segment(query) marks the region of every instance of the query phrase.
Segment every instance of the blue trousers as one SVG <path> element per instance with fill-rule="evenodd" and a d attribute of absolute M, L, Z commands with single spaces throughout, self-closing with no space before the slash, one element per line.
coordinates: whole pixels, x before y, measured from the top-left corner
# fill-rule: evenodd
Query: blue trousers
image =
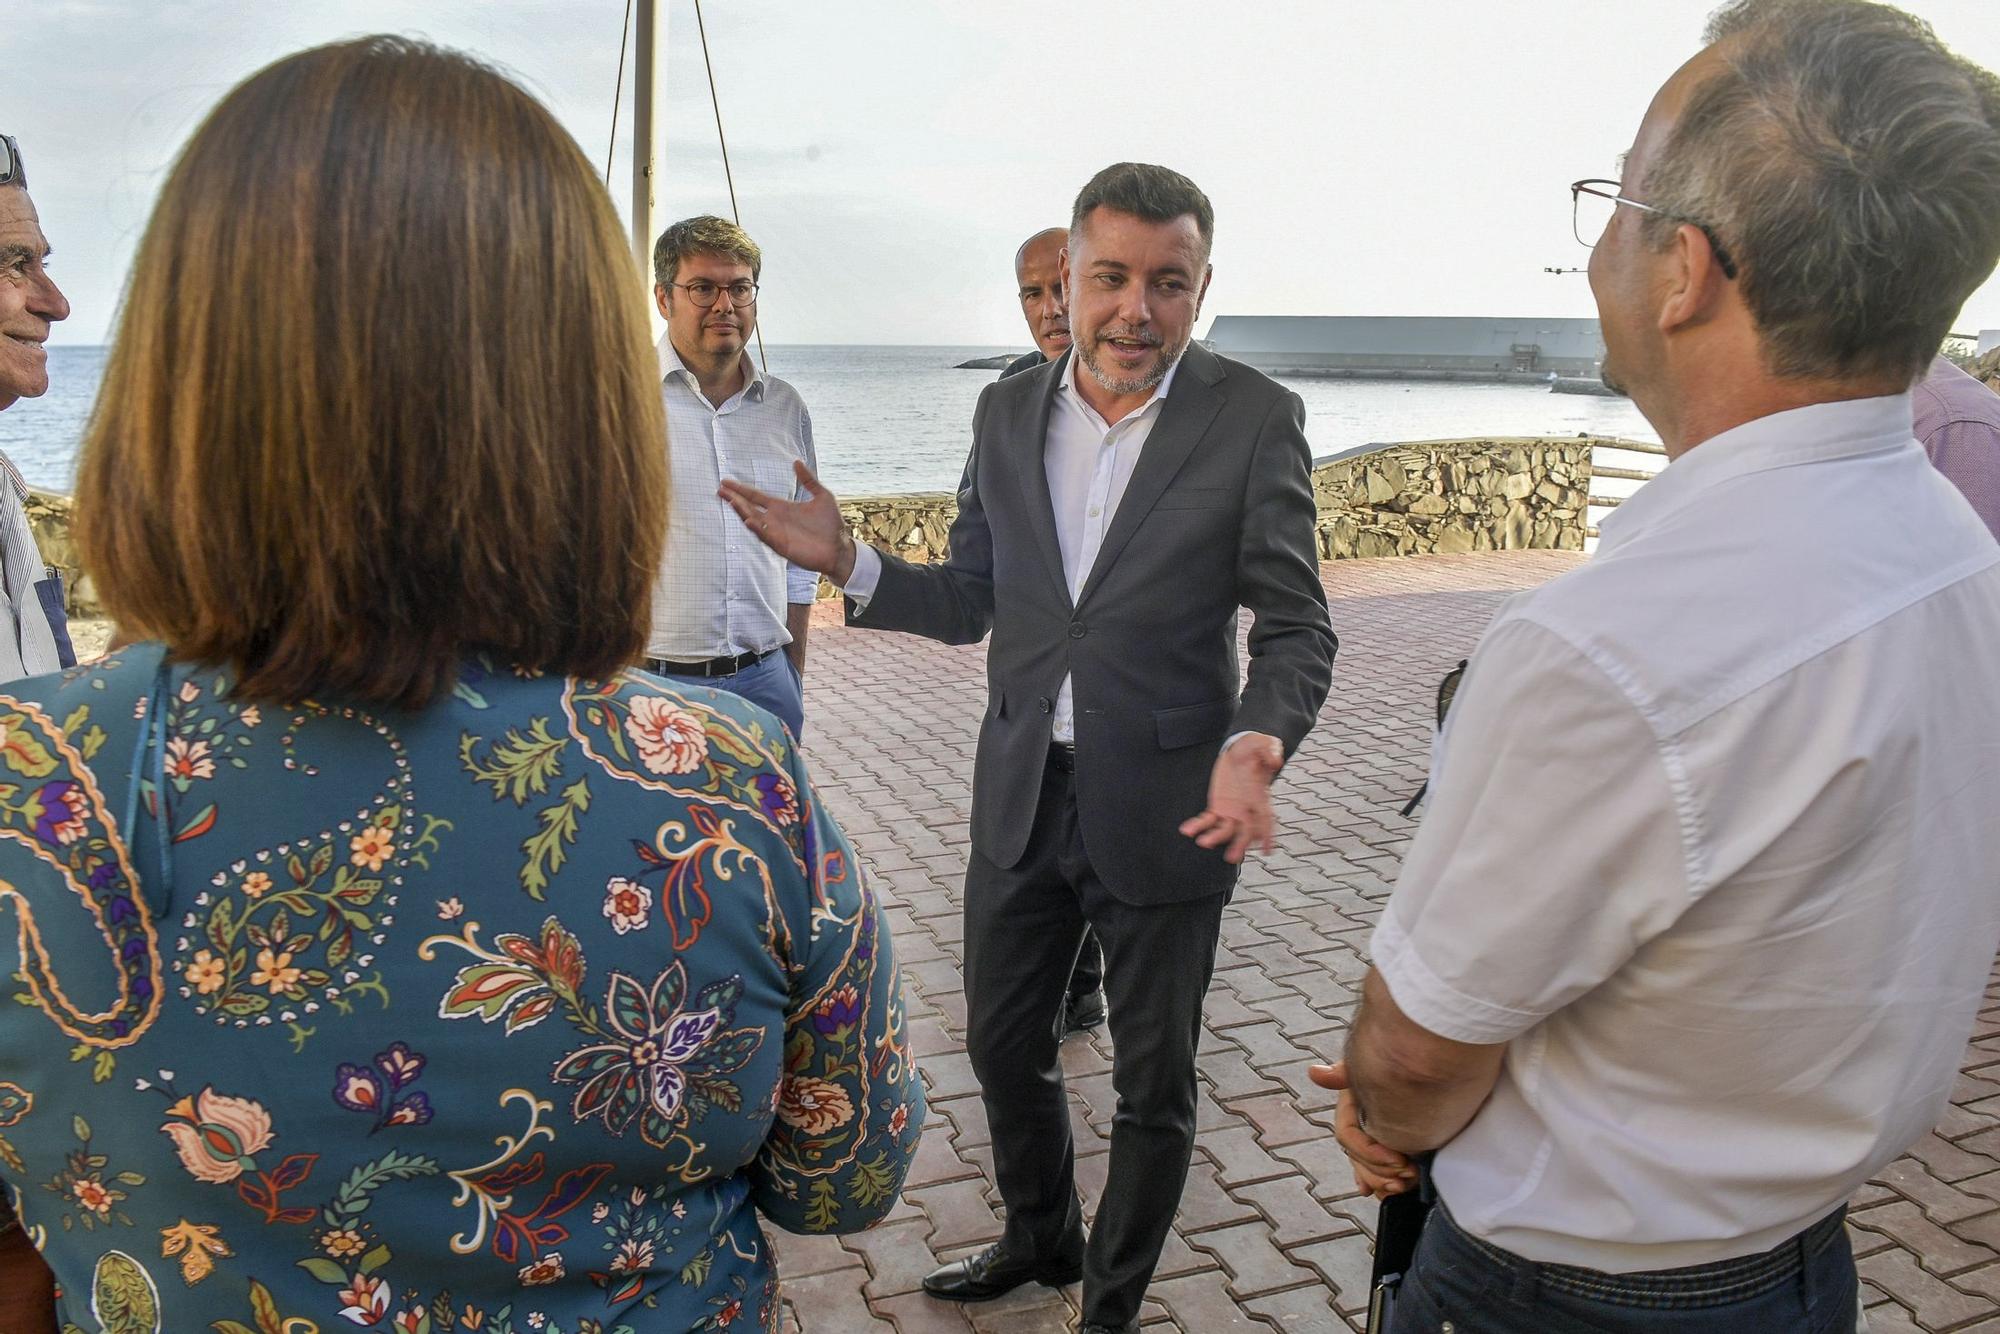
<path fill-rule="evenodd" d="M 667 674 L 665 679 L 692 686 L 706 686 L 730 692 L 759 705 L 778 717 L 790 730 L 795 741 L 803 734 L 803 706 L 802 681 L 783 649 L 746 668 L 728 676 L 702 677 Z"/>
<path fill-rule="evenodd" d="M 1431 1212 L 1397 1301 L 1388 1334 L 1432 1334 L 1447 1327 L 1455 1334 L 1747 1334 L 1846 1334 L 1856 1328 L 1858 1280 L 1841 1210 L 1767 1253 L 1700 1266 L 1636 1274 L 1610 1274 L 1567 1266 L 1536 1264 L 1467 1235 L 1440 1204 Z"/>

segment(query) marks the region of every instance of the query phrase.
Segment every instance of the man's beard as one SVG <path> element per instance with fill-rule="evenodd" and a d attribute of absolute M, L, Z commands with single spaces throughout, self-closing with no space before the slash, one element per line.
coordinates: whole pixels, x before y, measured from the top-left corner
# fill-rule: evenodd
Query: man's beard
<path fill-rule="evenodd" d="M 1150 371 L 1140 376 L 1120 379 L 1099 365 L 1097 351 L 1100 342 L 1111 337 L 1136 338 L 1157 347 L 1165 347 L 1151 330 L 1114 329 L 1100 331 L 1087 340 L 1075 341 L 1073 345 L 1082 364 L 1106 391 L 1122 396 L 1150 391 L 1160 383 L 1185 349 L 1186 338 L 1158 358 Z"/>

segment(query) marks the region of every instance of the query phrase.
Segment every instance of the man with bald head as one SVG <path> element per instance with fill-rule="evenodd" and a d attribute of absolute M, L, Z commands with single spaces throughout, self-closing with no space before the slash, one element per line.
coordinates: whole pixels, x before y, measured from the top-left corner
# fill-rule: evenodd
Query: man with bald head
<path fill-rule="evenodd" d="M 1436 1199 L 1388 1328 L 1502 1334 L 1552 1330 L 1807 1333 L 1854 1328 L 1858 1276 L 1843 1223 L 1846 1200 L 1933 1127 L 1946 1108 L 2000 941 L 2000 691 L 2000 545 L 1913 438 L 1912 387 L 2000 253 L 2000 79 L 1954 55 L 1910 14 L 1859 0 L 1740 0 L 1711 21 L 1710 45 L 1669 79 L 1647 110 L 1618 179 L 1572 185 L 1606 347 L 1603 374 L 1657 429 L 1670 465 L 1607 520 L 1593 561 L 1506 604 L 1474 653 L 1432 772 L 1430 805 L 1376 930 L 1343 1065 L 1312 1072 L 1342 1096 L 1335 1131 L 1362 1188 L 1386 1196 L 1417 1184 L 1410 1156 L 1435 1150 L 1428 1181 Z"/>
<path fill-rule="evenodd" d="M 1016 359 L 1000 374 L 1002 379 L 1057 361 L 1072 346 L 1060 266 L 1069 233 L 1066 227 L 1051 227 L 1034 234 L 1018 248 L 1015 258 L 1018 299 L 1036 350 Z"/>
<path fill-rule="evenodd" d="M 1004 379 L 1060 360 L 1072 345 L 1060 264 L 1069 238 L 1067 227 L 1050 227 L 1034 234 L 1017 249 L 1015 260 L 1018 299 L 1036 350 L 1013 361 L 997 378 Z M 1094 1029 L 1104 1022 L 1105 1006 L 1102 990 L 1103 963 L 1101 947 L 1094 932 L 1086 930 L 1056 1023 L 1059 1039 Z"/>

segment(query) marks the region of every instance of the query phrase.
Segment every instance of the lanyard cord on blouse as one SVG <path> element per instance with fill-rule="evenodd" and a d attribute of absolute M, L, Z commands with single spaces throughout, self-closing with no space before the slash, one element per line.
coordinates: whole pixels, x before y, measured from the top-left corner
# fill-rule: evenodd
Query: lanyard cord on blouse
<path fill-rule="evenodd" d="M 155 671 L 143 725 L 138 729 L 130 769 L 131 781 L 122 829 L 128 853 L 134 857 L 133 872 L 137 875 L 136 855 L 138 810 L 148 749 L 152 752 L 152 778 L 155 796 L 155 820 L 158 866 L 162 878 L 159 894 L 146 896 L 155 908 L 163 908 L 171 894 L 172 874 L 171 838 L 167 834 L 168 821 L 163 734 L 165 730 L 169 696 L 169 668 L 164 651 Z"/>

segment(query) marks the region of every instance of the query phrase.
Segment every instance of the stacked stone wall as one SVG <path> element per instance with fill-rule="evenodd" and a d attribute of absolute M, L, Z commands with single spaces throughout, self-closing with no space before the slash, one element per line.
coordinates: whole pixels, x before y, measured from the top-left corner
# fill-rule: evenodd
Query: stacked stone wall
<path fill-rule="evenodd" d="M 1578 439 L 1504 438 L 1403 443 L 1318 465 L 1313 472 L 1322 560 L 1500 549 L 1583 549 L 1592 440 Z"/>
<path fill-rule="evenodd" d="M 1313 475 L 1321 559 L 1343 559 L 1502 549 L 1583 549 L 1592 445 L 1605 442 L 1588 438 L 1497 437 L 1397 444 L 1315 465 Z M 860 540 L 919 562 L 942 559 L 956 505 L 953 492 L 850 498 L 840 507 Z M 70 532 L 71 498 L 34 491 L 27 509 L 45 560 L 64 569 L 72 616 L 100 616 L 94 589 L 78 567 Z"/>
<path fill-rule="evenodd" d="M 1313 470 L 1320 558 L 1341 559 L 1500 549 L 1583 549 L 1592 447 L 1610 439 L 1578 436 L 1459 439 L 1388 445 L 1367 453 L 1318 463 Z M 942 559 L 956 503 L 952 492 L 852 499 L 841 506 L 858 539 L 919 562 Z"/>

